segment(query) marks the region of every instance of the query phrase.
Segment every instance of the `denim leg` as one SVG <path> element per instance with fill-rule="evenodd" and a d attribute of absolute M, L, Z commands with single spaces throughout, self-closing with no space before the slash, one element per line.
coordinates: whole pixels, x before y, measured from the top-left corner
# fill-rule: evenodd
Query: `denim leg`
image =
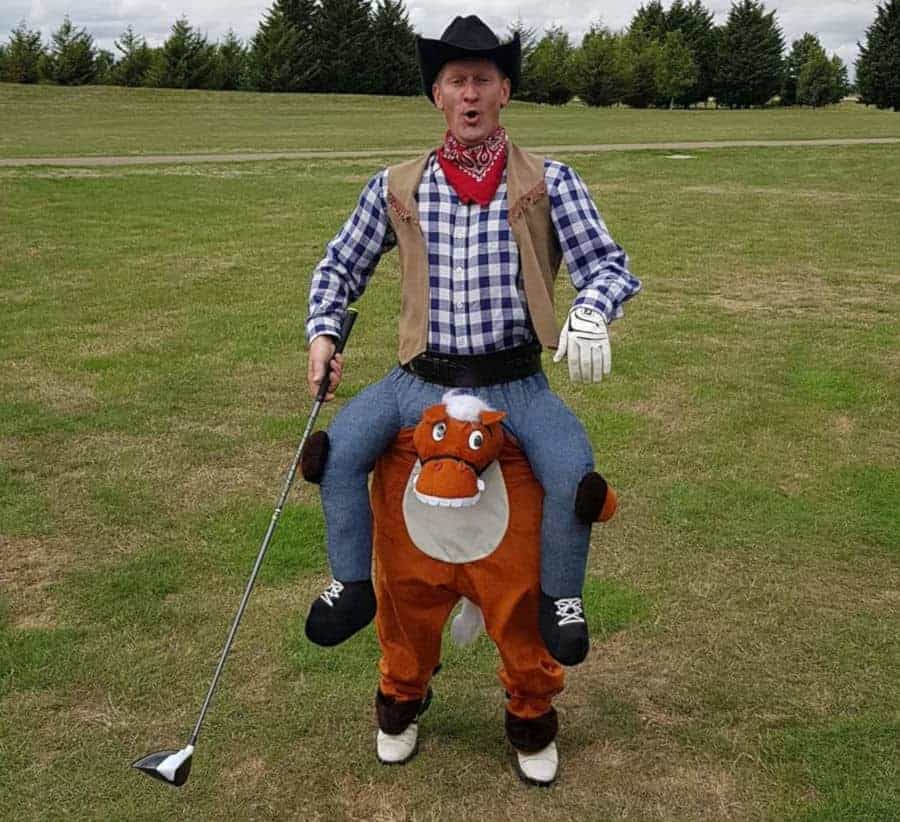
<path fill-rule="evenodd" d="M 371 575 L 372 537 L 372 516 L 367 478 L 378 458 L 389 446 L 401 428 L 395 384 L 399 373 L 395 370 L 379 382 L 369 387 L 351 400 L 338 412 L 328 430 L 330 446 L 320 491 L 326 526 L 328 559 L 332 575 L 343 582 L 367 580 Z"/>
<path fill-rule="evenodd" d="M 550 389 L 543 374 L 501 386 L 507 396 L 507 406 L 498 398 L 496 407 L 509 411 L 507 425 L 518 439 L 544 492 L 541 551 L 541 589 L 552 598 L 581 596 L 590 541 L 590 527 L 579 520 L 574 507 L 578 485 L 585 474 L 594 469 L 593 451 L 582 424 L 569 408 Z"/>

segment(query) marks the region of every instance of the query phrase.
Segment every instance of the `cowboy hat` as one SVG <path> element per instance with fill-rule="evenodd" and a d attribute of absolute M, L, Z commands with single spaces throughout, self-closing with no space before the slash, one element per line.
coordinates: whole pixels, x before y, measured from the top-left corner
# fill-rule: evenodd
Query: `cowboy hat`
<path fill-rule="evenodd" d="M 512 90 L 516 89 L 519 81 L 521 62 L 521 50 L 519 34 L 515 34 L 510 42 L 501 44 L 495 33 L 477 16 L 472 15 L 465 17 L 457 16 L 437 40 L 416 36 L 416 48 L 425 95 L 434 103 L 432 87 L 443 65 L 450 61 L 464 59 L 489 59 L 510 79 Z"/>

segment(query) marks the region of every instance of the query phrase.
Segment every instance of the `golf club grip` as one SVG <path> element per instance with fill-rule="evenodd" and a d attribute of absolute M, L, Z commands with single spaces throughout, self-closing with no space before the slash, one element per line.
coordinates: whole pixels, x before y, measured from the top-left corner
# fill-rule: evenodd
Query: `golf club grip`
<path fill-rule="evenodd" d="M 353 327 L 358 316 L 358 312 L 354 309 L 348 308 L 342 323 L 340 331 L 340 337 L 337 342 L 336 346 L 335 353 L 342 353 L 344 349 Z"/>
<path fill-rule="evenodd" d="M 346 313 L 342 322 L 340 332 L 340 336 L 337 340 L 334 354 L 342 353 L 345 347 L 351 331 L 359 313 L 355 309 L 349 308 Z M 316 398 L 317 401 L 324 402 L 330 383 L 330 362 L 326 366 L 326 370 Z"/>

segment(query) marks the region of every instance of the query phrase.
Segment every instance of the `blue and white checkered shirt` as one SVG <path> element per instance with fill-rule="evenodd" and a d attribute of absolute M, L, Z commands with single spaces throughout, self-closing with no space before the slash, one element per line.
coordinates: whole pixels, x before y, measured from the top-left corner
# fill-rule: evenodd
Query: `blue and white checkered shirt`
<path fill-rule="evenodd" d="M 461 204 L 433 154 L 426 166 L 418 191 L 419 217 L 429 256 L 429 311 L 428 350 L 453 354 L 476 354 L 502 350 L 531 341 L 535 336 L 530 324 L 515 240 L 509 227 L 506 174 L 488 206 Z M 549 159 L 545 161 L 545 178 L 551 205 L 551 216 L 577 296 L 574 303 L 600 311 L 609 322 L 622 316 L 622 304 L 640 290 L 641 284 L 629 271 L 626 252 L 612 240 L 582 179 L 568 166 Z M 361 296 L 381 256 L 397 243 L 389 222 L 387 200 L 387 169 L 376 174 L 365 187 L 354 212 L 328 246 L 311 279 L 307 333 L 309 341 L 321 334 L 337 335 L 347 305 Z"/>

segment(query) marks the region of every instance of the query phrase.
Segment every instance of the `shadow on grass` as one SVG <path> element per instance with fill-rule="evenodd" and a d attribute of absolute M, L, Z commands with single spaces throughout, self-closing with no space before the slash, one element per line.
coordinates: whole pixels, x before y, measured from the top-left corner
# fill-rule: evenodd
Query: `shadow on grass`
<path fill-rule="evenodd" d="M 173 612 L 166 598 L 181 591 L 188 580 L 185 557 L 167 549 L 158 549 L 129 559 L 118 565 L 75 571 L 59 584 L 58 592 L 68 614 L 82 624 L 96 624 L 112 628 L 136 626 L 149 630 L 165 628 Z"/>
<path fill-rule="evenodd" d="M 4 602 L 0 601 L 0 696 L 13 690 L 43 689 L 58 687 L 68 681 L 77 663 L 79 633 L 67 628 L 17 629 L 9 625 Z"/>

